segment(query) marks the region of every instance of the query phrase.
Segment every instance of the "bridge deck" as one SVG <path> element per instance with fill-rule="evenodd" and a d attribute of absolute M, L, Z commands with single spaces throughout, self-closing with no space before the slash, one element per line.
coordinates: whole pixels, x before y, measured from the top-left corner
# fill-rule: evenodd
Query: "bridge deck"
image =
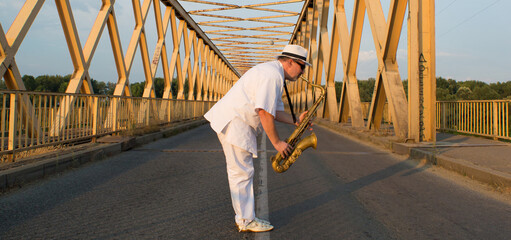
<path fill-rule="evenodd" d="M 316 126 L 319 143 L 318 150 L 308 150 L 290 170 L 283 174 L 275 174 L 266 161 L 255 161 L 257 206 L 258 216 L 269 218 L 276 228 L 273 232 L 262 234 L 239 233 L 235 230 L 227 183 L 225 165 L 221 147 L 212 131 L 205 125 L 176 136 L 159 140 L 101 161 L 92 163 L 5 194 L 0 197 L 0 237 L 4 239 L 55 238 L 64 239 L 77 238 L 118 239 L 122 238 L 207 239 L 273 238 L 278 239 L 350 239 L 437 238 L 482 239 L 486 238 L 503 239 L 511 235 L 511 228 L 508 219 L 511 208 L 510 202 L 497 200 L 492 196 L 441 175 L 438 168 L 420 164 L 381 150 L 371 147 Z M 263 149 L 270 149 L 261 158 L 268 158 L 274 153 L 268 141 Z M 290 135 L 291 127 L 280 134 Z"/>

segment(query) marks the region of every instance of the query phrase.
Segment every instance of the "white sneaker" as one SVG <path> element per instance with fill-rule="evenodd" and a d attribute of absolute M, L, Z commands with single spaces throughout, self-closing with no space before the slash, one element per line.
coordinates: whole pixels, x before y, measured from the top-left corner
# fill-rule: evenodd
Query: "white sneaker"
<path fill-rule="evenodd" d="M 238 226 L 239 232 L 263 232 L 272 230 L 274 227 L 267 221 L 256 218 L 254 220 L 247 225 L 245 226 Z"/>
<path fill-rule="evenodd" d="M 255 217 L 256 220 L 263 223 L 270 225 L 271 225 L 269 221 Z"/>

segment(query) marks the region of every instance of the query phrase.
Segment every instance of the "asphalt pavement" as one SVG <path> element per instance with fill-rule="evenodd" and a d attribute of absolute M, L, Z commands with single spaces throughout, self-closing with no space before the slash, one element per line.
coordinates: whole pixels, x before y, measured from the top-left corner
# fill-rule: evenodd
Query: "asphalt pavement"
<path fill-rule="evenodd" d="M 499 191 L 507 193 L 511 193 L 511 143 L 480 137 L 437 132 L 436 143 L 404 143 L 395 138 L 391 132 L 384 131 L 380 134 L 376 134 L 364 128 L 354 128 L 347 124 L 338 124 L 323 120 L 318 120 L 317 123 L 322 126 L 343 134 L 348 135 L 369 143 L 375 144 L 382 148 L 390 150 L 398 154 L 410 156 L 411 159 L 418 160 L 425 160 L 429 163 L 452 171 L 467 177 L 489 185 Z"/>
<path fill-rule="evenodd" d="M 226 174 L 224 157 L 215 134 L 207 125 L 199 125 L 190 130 L 170 137 L 151 137 L 152 141 L 125 147 L 129 150 L 106 156 L 99 160 L 86 162 L 78 167 L 46 176 L 42 179 L 19 185 L 0 195 L 0 239 L 256 239 L 508 239 L 511 235 L 511 204 L 440 176 L 431 165 L 394 154 L 390 150 L 365 144 L 377 140 L 368 138 L 354 139 L 317 126 L 318 149 L 308 149 L 286 173 L 274 173 L 267 161 L 275 152 L 268 140 L 260 139 L 261 158 L 254 161 L 256 169 L 255 184 L 257 215 L 271 221 L 276 229 L 267 233 L 238 233 L 235 228 Z M 279 125 L 280 135 L 287 136 L 292 132 L 292 127 Z M 116 143 L 103 143 L 110 146 Z"/>

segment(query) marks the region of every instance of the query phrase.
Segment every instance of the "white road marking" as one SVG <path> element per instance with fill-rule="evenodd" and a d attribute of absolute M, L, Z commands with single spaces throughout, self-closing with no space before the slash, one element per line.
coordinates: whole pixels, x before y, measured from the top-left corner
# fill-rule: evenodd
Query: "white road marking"
<path fill-rule="evenodd" d="M 255 204 L 256 202 L 256 216 L 259 218 L 269 220 L 268 194 L 267 167 L 267 161 L 268 161 L 266 145 L 266 135 L 263 131 L 261 142 L 259 149 L 261 150 L 258 161 L 260 170 L 258 174 L 258 192 L 254 195 L 256 195 Z M 257 240 L 270 239 L 270 232 L 259 233 L 255 234 L 255 239 Z"/>

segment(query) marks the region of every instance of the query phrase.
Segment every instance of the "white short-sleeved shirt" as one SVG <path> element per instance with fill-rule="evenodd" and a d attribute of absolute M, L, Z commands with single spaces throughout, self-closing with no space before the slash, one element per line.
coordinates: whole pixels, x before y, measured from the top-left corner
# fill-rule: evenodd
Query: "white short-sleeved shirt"
<path fill-rule="evenodd" d="M 204 116 L 210 123 L 213 130 L 219 134 L 225 134 L 225 140 L 232 144 L 248 151 L 257 157 L 257 133 L 261 130 L 261 125 L 257 110 L 261 108 L 275 117 L 277 111 L 284 111 L 284 105 L 282 101 L 282 95 L 284 80 L 284 72 L 282 64 L 278 61 L 273 61 L 256 65 L 245 73 L 228 92 L 225 96 L 216 103 Z"/>

